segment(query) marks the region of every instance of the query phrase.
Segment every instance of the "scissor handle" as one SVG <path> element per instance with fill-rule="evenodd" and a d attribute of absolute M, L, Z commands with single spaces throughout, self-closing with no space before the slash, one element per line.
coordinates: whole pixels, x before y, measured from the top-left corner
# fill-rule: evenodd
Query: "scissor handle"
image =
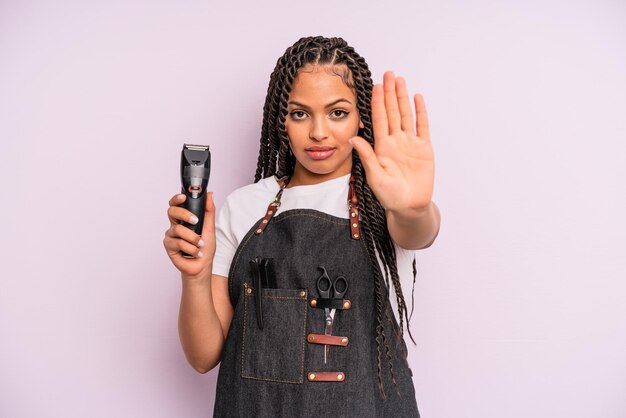
<path fill-rule="evenodd" d="M 334 299 L 342 299 L 346 292 L 348 288 L 348 283 L 344 276 L 339 276 L 333 281 L 332 288 L 333 286 Z"/>
<path fill-rule="evenodd" d="M 333 284 L 330 279 L 324 267 L 317 267 L 323 271 L 322 275 L 318 278 L 316 284 L 319 294 L 321 298 L 330 298 L 330 291 Z"/>

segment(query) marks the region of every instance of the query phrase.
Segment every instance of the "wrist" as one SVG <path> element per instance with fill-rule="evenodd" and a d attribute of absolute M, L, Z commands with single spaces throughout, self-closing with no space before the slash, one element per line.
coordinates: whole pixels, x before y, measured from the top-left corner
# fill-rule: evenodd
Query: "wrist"
<path fill-rule="evenodd" d="M 433 210 L 433 204 L 432 199 L 429 203 L 424 206 L 416 208 L 390 209 L 387 210 L 387 214 L 392 217 L 400 221 L 405 220 L 417 220 L 425 218 L 432 214 Z"/>
<path fill-rule="evenodd" d="M 194 274 L 190 274 L 182 273 L 181 276 L 183 288 L 189 288 L 193 289 L 198 288 L 210 287 L 211 282 L 212 270 L 212 266 L 208 266 L 207 268 L 198 273 Z"/>

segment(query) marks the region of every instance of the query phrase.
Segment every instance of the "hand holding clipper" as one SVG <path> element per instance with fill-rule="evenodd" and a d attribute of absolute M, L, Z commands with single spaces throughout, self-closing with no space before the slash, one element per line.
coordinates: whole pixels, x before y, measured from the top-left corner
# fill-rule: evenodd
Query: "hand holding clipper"
<path fill-rule="evenodd" d="M 181 155 L 181 178 L 182 188 L 181 193 L 186 194 L 186 199 L 182 206 L 190 211 L 199 219 L 195 225 L 182 221 L 179 222 L 199 235 L 201 235 L 203 226 L 206 203 L 206 191 L 210 175 L 210 164 L 211 162 L 209 146 L 201 145 L 184 144 Z M 183 253 L 184 256 L 189 257 L 189 256 Z"/>

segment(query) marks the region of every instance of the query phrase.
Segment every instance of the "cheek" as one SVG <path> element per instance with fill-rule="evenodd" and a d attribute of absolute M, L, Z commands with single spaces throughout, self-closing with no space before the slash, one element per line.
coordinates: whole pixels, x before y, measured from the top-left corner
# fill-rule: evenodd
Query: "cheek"
<path fill-rule="evenodd" d="M 336 134 L 338 137 L 345 138 L 346 140 L 353 137 L 354 136 L 358 135 L 359 127 L 358 119 L 352 123 L 345 124 L 336 130 Z"/>
<path fill-rule="evenodd" d="M 285 128 L 288 139 L 290 144 L 292 143 L 294 138 L 297 138 L 298 134 L 297 133 L 297 127 L 287 121 L 285 123 Z"/>

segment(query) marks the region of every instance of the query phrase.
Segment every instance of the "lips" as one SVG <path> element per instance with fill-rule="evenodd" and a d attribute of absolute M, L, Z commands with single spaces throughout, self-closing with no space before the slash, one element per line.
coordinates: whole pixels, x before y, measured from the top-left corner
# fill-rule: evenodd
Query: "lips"
<path fill-rule="evenodd" d="M 328 158 L 334 154 L 336 149 L 332 147 L 328 146 L 314 146 L 305 149 L 306 153 L 313 159 L 318 160 L 322 160 Z"/>

